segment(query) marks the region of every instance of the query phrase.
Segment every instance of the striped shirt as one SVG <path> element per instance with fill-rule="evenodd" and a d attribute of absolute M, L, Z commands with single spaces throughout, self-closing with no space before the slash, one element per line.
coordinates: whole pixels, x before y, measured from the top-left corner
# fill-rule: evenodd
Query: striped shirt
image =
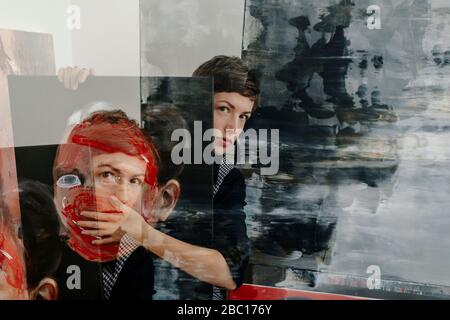
<path fill-rule="evenodd" d="M 222 162 L 219 167 L 217 180 L 213 186 L 213 198 L 215 197 L 223 182 L 228 174 L 233 170 L 234 166 L 234 165 L 228 164 L 226 163 L 226 159 L 225 155 L 222 159 Z M 225 298 L 224 293 L 225 290 L 215 286 L 213 286 L 213 300 L 224 300 Z"/>
<path fill-rule="evenodd" d="M 131 237 L 127 234 L 121 239 L 119 247 L 119 251 L 118 258 L 114 261 L 106 263 L 102 265 L 103 292 L 106 299 L 109 300 L 111 295 L 112 290 L 124 265 L 126 261 L 131 255 L 140 245 Z"/>

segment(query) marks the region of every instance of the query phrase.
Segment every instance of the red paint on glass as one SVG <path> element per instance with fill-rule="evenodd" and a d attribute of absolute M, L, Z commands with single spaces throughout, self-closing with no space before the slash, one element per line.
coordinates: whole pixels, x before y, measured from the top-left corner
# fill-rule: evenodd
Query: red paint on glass
<path fill-rule="evenodd" d="M 328 293 L 301 290 L 287 289 L 255 285 L 245 284 L 237 290 L 230 292 L 228 298 L 230 300 L 367 300 L 367 298 L 357 297 L 352 296 Z"/>
<path fill-rule="evenodd" d="M 79 145 L 88 147 L 99 150 L 105 153 L 115 153 L 119 152 L 127 155 L 141 158 L 147 163 L 146 178 L 145 176 L 146 183 L 152 187 L 157 186 L 157 177 L 158 169 L 157 165 L 158 153 L 156 148 L 152 142 L 145 136 L 137 125 L 129 120 L 121 120 L 116 123 L 105 122 L 105 118 L 100 113 L 90 118 L 89 121 L 84 122 L 73 129 L 69 138 L 69 142 Z"/>
<path fill-rule="evenodd" d="M 87 218 L 80 215 L 83 211 L 99 212 L 111 214 L 121 214 L 121 212 L 116 210 L 110 203 L 108 199 L 94 194 L 94 191 L 88 188 L 73 188 L 66 194 L 65 198 L 69 204 L 62 209 L 62 213 L 66 219 L 71 236 L 69 240 L 69 246 L 86 259 L 90 261 L 94 261 L 103 262 L 116 260 L 119 249 L 119 244 L 100 245 L 93 245 L 92 242 L 98 238 L 87 235 L 80 234 L 84 230 L 76 224 L 80 221 L 86 221 Z"/>
<path fill-rule="evenodd" d="M 6 273 L 6 279 L 9 285 L 19 290 L 20 294 L 24 292 L 26 288 L 25 279 L 25 268 L 21 256 L 19 247 L 17 243 L 17 239 L 14 238 L 7 226 L 0 222 L 0 269 Z"/>
<path fill-rule="evenodd" d="M 59 147 L 54 166 L 56 170 L 61 169 L 65 172 L 82 175 L 85 179 L 85 186 L 68 189 L 58 189 L 60 199 L 64 204 L 58 203 L 62 217 L 69 232 L 69 244 L 71 248 L 87 260 L 101 262 L 111 261 L 117 258 L 119 245 L 93 245 L 92 241 L 97 238 L 81 234 L 81 228 L 75 223 L 81 220 L 86 220 L 86 218 L 81 219 L 79 213 L 83 211 L 94 211 L 115 214 L 120 214 L 111 207 L 108 199 L 102 199 L 94 191 L 94 180 L 92 176 L 91 159 L 96 156 L 107 153 L 121 153 L 141 159 L 146 162 L 145 182 L 146 186 L 143 193 L 144 203 L 148 204 L 149 199 L 154 197 L 154 192 L 157 188 L 157 180 L 159 156 L 153 143 L 147 139 L 135 122 L 123 117 L 113 118 L 110 113 L 99 112 L 75 127 L 69 136 L 68 143 Z M 55 182 L 58 178 L 57 171 L 54 171 Z"/>

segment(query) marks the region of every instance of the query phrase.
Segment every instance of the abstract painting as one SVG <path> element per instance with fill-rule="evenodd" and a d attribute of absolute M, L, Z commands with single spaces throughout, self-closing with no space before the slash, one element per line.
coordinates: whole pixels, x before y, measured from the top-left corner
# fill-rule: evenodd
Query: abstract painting
<path fill-rule="evenodd" d="M 179 180 L 181 187 L 181 194 L 180 199 L 169 218 L 158 226 L 159 230 L 177 239 L 193 245 L 207 247 L 211 246 L 212 234 L 212 166 L 205 164 L 185 163 L 181 165 L 175 165 L 171 156 L 175 145 L 179 144 L 178 140 L 172 140 L 172 134 L 179 129 L 187 129 L 194 141 L 186 151 L 194 160 L 196 149 L 195 143 L 199 142 L 194 136 L 202 134 L 212 126 L 212 113 L 211 108 L 213 96 L 213 90 L 211 80 L 206 78 L 144 77 L 141 81 L 142 85 L 142 107 L 141 111 L 142 127 L 146 130 L 153 132 L 152 136 L 160 147 L 160 154 L 162 161 L 165 165 L 163 181 L 174 179 Z M 173 266 L 169 262 L 159 258 L 155 262 L 155 300 L 208 300 L 212 298 L 211 287 Z M 196 124 L 201 124 L 200 131 L 196 128 Z M 206 142 L 200 142 L 206 146 Z"/>
<path fill-rule="evenodd" d="M 243 58 L 261 77 L 261 103 L 251 126 L 258 128 L 280 128 L 280 171 L 278 175 L 263 177 L 253 168 L 242 168 L 247 174 L 247 210 L 249 234 L 253 241 L 253 257 L 248 279 L 250 283 L 277 287 L 363 295 L 369 297 L 449 297 L 450 283 L 448 276 L 450 239 L 448 232 L 450 219 L 446 213 L 450 202 L 449 168 L 450 112 L 449 104 L 450 74 L 450 6 L 447 1 L 433 0 L 352 0 L 247 0 L 243 44 Z"/>
<path fill-rule="evenodd" d="M 60 186 L 55 179 L 55 175 L 58 151 L 65 152 L 68 143 L 68 135 L 83 125 L 78 125 L 96 112 L 107 111 L 120 117 L 129 116 L 125 133 L 132 124 L 140 134 L 139 122 L 140 114 L 139 94 L 140 90 L 140 79 L 136 77 L 92 77 L 76 90 L 66 89 L 56 76 L 9 76 L 9 93 L 11 106 L 18 180 L 23 184 L 31 182 L 37 194 L 37 186 L 42 185 L 54 192 L 49 195 L 55 207 L 47 215 L 51 213 L 61 220 L 60 248 L 48 249 L 48 257 L 59 254 L 63 256 L 52 274 L 58 285 L 59 299 L 64 300 L 93 299 L 102 299 L 103 287 L 102 276 L 105 265 L 97 262 L 103 262 L 103 257 L 118 247 L 110 246 L 89 247 L 92 240 L 85 238 L 86 247 L 74 245 L 71 237 L 81 229 L 71 229 L 65 218 L 70 216 L 69 222 L 80 216 L 75 212 L 65 215 L 63 210 L 67 207 L 70 195 L 58 200 L 56 189 Z M 89 183 L 83 184 L 87 189 L 80 193 L 81 188 L 67 188 L 76 192 L 74 203 L 80 199 L 80 203 L 89 204 L 99 210 L 100 197 L 91 197 L 89 201 L 82 197 L 93 193 L 98 184 L 90 164 L 94 157 L 90 151 L 99 149 L 86 147 L 83 154 L 83 148 L 81 144 L 77 154 L 79 158 L 68 156 L 73 161 L 71 169 L 75 172 L 81 168 L 86 170 L 79 177 L 88 177 Z M 108 138 L 108 133 L 96 133 L 93 139 L 94 144 L 104 138 Z M 137 197 L 132 204 L 137 210 L 142 208 L 142 198 Z M 132 146 L 133 140 L 129 139 L 128 146 Z M 30 201 L 25 196 L 21 200 Z M 149 267 L 149 275 L 153 276 Z M 109 128 L 109 135 L 113 131 Z"/>
<path fill-rule="evenodd" d="M 22 255 L 23 245 L 17 237 L 17 230 L 20 230 L 20 214 L 19 199 L 17 191 L 18 187 L 12 130 L 11 114 L 10 109 L 7 77 L 11 75 L 32 75 L 37 74 L 46 75 L 55 74 L 55 67 L 52 38 L 50 35 L 9 30 L 0 30 L 0 212 L 0 222 L 2 230 L 0 234 L 3 249 L 8 248 L 7 243 L 14 244 L 18 249 L 17 254 Z M 15 268 L 18 276 L 22 278 L 20 285 L 25 286 L 25 274 L 19 274 L 25 272 L 24 268 L 18 266 L 23 262 L 10 260 L 17 264 Z M 7 258 L 11 258 L 12 251 L 9 251 Z M 13 256 L 18 261 L 23 258 Z M 22 295 L 25 293 L 22 286 Z M 12 300 L 16 297 L 8 297 Z M 10 229 L 11 233 L 6 230 Z"/>
<path fill-rule="evenodd" d="M 244 0 L 230 0 L 225 2 L 220 0 L 167 0 L 162 2 L 157 0 L 141 0 L 140 5 L 141 69 L 141 76 L 191 76 L 192 73 L 200 64 L 218 54 L 239 55 L 242 35 Z"/>

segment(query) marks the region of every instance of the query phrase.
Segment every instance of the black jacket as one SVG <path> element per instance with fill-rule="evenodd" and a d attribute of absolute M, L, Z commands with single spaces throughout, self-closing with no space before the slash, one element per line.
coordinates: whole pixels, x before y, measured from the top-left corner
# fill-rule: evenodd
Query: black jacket
<path fill-rule="evenodd" d="M 227 175 L 220 186 L 213 200 L 213 247 L 223 255 L 231 271 L 234 280 L 238 287 L 243 284 L 245 271 L 249 261 L 250 251 L 250 242 L 247 234 L 246 221 L 246 217 L 244 209 L 246 194 L 246 189 L 245 180 L 241 173 L 238 169 L 234 168 Z M 219 165 L 214 165 L 214 182 L 217 181 Z"/>
<path fill-rule="evenodd" d="M 56 279 L 59 289 L 59 300 L 97 300 L 104 299 L 103 291 L 102 270 L 102 264 L 87 261 L 65 244 L 60 265 L 56 273 Z M 140 246 L 130 256 L 126 261 L 115 283 L 110 296 L 110 300 L 151 300 L 154 293 L 154 267 L 152 254 Z M 79 267 L 80 275 L 80 288 L 70 288 L 74 283 L 74 271 L 67 273 L 71 266 Z"/>

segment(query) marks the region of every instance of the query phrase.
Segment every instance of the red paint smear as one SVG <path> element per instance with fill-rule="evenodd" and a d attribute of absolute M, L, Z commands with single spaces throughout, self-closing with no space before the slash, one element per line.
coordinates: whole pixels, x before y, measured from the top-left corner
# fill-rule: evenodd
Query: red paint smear
<path fill-rule="evenodd" d="M 300 290 L 286 289 L 262 286 L 250 285 L 247 284 L 242 286 L 237 290 L 229 293 L 229 300 L 284 300 L 291 298 L 310 300 L 368 300 L 364 298 L 341 295 Z"/>
<path fill-rule="evenodd" d="M 84 211 L 90 211 L 114 214 L 120 214 L 121 212 L 114 209 L 107 198 L 96 196 L 93 190 L 86 188 L 73 188 L 65 195 L 69 204 L 61 210 L 70 232 L 69 244 L 72 249 L 89 261 L 104 262 L 116 260 L 119 249 L 119 244 L 97 245 L 93 245 L 92 241 L 97 239 L 91 236 L 81 234 L 82 230 L 76 223 L 87 219 L 79 214 Z"/>
<path fill-rule="evenodd" d="M 13 287 L 19 290 L 20 294 L 24 292 L 26 288 L 25 273 L 25 268 L 23 262 L 21 258 L 19 247 L 17 243 L 17 239 L 14 239 L 9 229 L 4 224 L 0 223 L 0 249 L 10 255 L 12 259 L 10 259 L 0 252 L 0 266 L 3 271 L 6 272 L 6 279 L 9 284 Z"/>
<path fill-rule="evenodd" d="M 151 186 L 156 186 L 157 180 L 157 168 L 154 160 L 153 159 L 153 155 L 150 154 L 145 146 L 137 144 L 133 141 L 130 141 L 130 144 L 135 146 L 138 153 L 143 159 L 147 164 L 145 182 Z M 91 140 L 86 137 L 78 135 L 74 135 L 72 138 L 72 142 L 76 144 L 85 146 L 97 149 L 103 151 L 107 153 L 116 153 L 120 152 L 130 156 L 136 156 L 135 154 L 123 149 L 119 148 L 112 147 L 105 144 L 96 140 Z"/>
<path fill-rule="evenodd" d="M 114 119 L 115 123 L 110 123 L 108 119 L 107 113 L 99 112 L 75 127 L 72 131 L 69 138 L 69 142 L 79 145 L 90 147 L 108 153 L 115 153 L 119 152 L 127 155 L 144 159 L 147 164 L 145 182 L 152 187 L 157 187 L 157 176 L 158 172 L 157 161 L 159 158 L 157 150 L 152 141 L 144 135 L 135 122 L 126 118 Z"/>
<path fill-rule="evenodd" d="M 85 176 L 91 174 L 90 160 L 93 156 L 104 153 L 121 153 L 146 161 L 146 167 L 145 182 L 150 188 L 143 193 L 145 203 L 157 188 L 157 180 L 159 156 L 153 143 L 143 133 L 136 123 L 120 114 L 113 112 L 99 112 L 94 114 L 73 129 L 68 139 L 68 144 L 59 146 L 54 168 L 61 168 L 69 170 L 76 169 Z M 92 245 L 92 241 L 97 239 L 91 236 L 81 235 L 81 230 L 74 222 L 80 221 L 79 212 L 84 211 L 98 211 L 112 213 L 109 201 L 105 201 L 96 197 L 93 191 L 86 188 L 74 188 L 66 191 L 61 197 L 67 196 L 68 204 L 61 212 L 69 230 L 69 244 L 72 249 L 88 260 L 105 262 L 117 259 L 118 245 L 104 245 L 98 246 Z"/>

